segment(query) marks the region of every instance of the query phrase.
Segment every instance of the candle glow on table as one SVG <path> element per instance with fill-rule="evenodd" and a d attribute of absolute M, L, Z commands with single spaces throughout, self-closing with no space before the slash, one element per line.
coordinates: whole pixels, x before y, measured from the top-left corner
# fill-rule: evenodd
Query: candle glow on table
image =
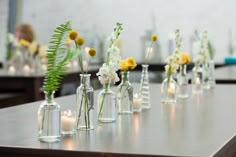
<path fill-rule="evenodd" d="M 25 73 L 29 73 L 30 71 L 30 66 L 26 64 L 27 65 L 24 65 L 23 69 Z"/>
<path fill-rule="evenodd" d="M 137 93 L 135 95 L 134 93 L 133 100 L 133 112 L 140 112 L 142 108 L 141 107 L 141 101 L 142 101 L 141 97 L 139 97 Z"/>
<path fill-rule="evenodd" d="M 74 132 L 75 127 L 76 119 L 72 112 L 70 111 L 72 110 L 70 110 L 62 112 L 61 121 L 62 133 L 66 134 L 70 134 Z"/>
<path fill-rule="evenodd" d="M 196 80 L 196 88 L 199 89 L 200 89 L 201 83 L 199 77 L 197 77 Z"/>
<path fill-rule="evenodd" d="M 171 82 L 169 85 L 168 92 L 168 94 L 175 94 L 175 84 Z"/>
<path fill-rule="evenodd" d="M 8 70 L 8 71 L 10 74 L 14 74 L 16 71 L 14 66 L 10 66 Z"/>

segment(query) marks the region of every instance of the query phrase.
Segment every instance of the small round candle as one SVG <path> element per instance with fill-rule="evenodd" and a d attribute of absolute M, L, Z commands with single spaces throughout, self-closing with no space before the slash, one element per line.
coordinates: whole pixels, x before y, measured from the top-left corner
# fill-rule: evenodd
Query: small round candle
<path fill-rule="evenodd" d="M 69 111 L 65 111 L 62 113 L 61 120 L 62 134 L 72 134 L 74 132 L 75 128 L 76 119 L 72 112 L 70 111 L 72 110 L 67 110 Z"/>
<path fill-rule="evenodd" d="M 134 93 L 133 100 L 133 112 L 140 112 L 142 110 L 141 105 L 142 99 L 138 96 L 137 92 L 135 95 Z"/>

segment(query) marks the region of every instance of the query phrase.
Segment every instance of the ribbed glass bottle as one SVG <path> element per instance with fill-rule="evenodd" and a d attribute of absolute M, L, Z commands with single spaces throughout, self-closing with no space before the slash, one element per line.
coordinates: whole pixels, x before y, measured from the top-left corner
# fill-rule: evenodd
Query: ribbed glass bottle
<path fill-rule="evenodd" d="M 142 66 L 141 84 L 140 87 L 140 93 L 142 100 L 142 107 L 143 109 L 147 109 L 151 108 L 150 97 L 149 83 L 148 70 L 148 66 L 150 65 L 144 64 Z"/>
<path fill-rule="evenodd" d="M 181 64 L 180 67 L 177 77 L 178 88 L 177 89 L 178 97 L 183 98 L 187 98 L 189 96 L 188 85 L 187 67 L 187 65 L 185 64 Z"/>

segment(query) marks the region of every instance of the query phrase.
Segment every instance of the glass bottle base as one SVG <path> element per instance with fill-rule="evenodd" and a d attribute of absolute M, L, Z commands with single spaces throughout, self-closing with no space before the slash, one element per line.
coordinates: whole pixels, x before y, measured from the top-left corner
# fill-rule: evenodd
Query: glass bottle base
<path fill-rule="evenodd" d="M 81 126 L 77 128 L 77 130 L 84 131 L 94 130 L 94 126 L 87 127 L 85 126 Z"/>
<path fill-rule="evenodd" d="M 116 121 L 116 119 L 114 118 L 99 118 L 98 121 L 102 123 L 112 123 Z"/>
<path fill-rule="evenodd" d="M 134 112 L 130 111 L 122 111 L 118 112 L 119 115 L 123 115 L 132 114 Z"/>
<path fill-rule="evenodd" d="M 49 143 L 58 142 L 62 139 L 61 138 L 60 136 L 41 136 L 43 137 L 39 137 L 39 141 Z"/>

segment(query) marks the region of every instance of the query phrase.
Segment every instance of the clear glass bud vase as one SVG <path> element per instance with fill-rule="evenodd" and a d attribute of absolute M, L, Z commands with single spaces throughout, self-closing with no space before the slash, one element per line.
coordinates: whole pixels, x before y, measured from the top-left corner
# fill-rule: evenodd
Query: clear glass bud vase
<path fill-rule="evenodd" d="M 140 87 L 140 93 L 142 100 L 142 107 L 143 109 L 147 109 L 151 108 L 150 99 L 149 83 L 148 70 L 148 66 L 150 65 L 144 64 L 142 66 L 141 84 Z"/>
<path fill-rule="evenodd" d="M 61 116 L 60 107 L 54 100 L 54 92 L 48 93 L 50 92 L 45 92 L 45 101 L 41 103 L 41 104 L 38 110 L 38 137 L 40 141 L 45 142 L 55 142 L 60 141 L 61 137 Z"/>
<path fill-rule="evenodd" d="M 191 82 L 192 84 L 192 90 L 194 94 L 202 93 L 203 87 L 203 71 L 201 66 L 199 65 L 201 64 L 195 64 L 194 69 L 193 67 L 192 74 L 193 74 Z"/>
<path fill-rule="evenodd" d="M 80 85 L 77 89 L 76 95 L 77 109 L 77 119 L 76 121 L 77 125 L 77 129 L 82 130 L 90 130 L 94 129 L 94 90 L 90 85 L 90 78 L 91 74 L 81 74 L 80 77 Z"/>
<path fill-rule="evenodd" d="M 166 78 L 162 83 L 161 87 L 162 99 L 162 103 L 165 104 L 175 104 L 177 100 L 177 85 L 176 81 L 171 77 L 173 76 L 170 76 Z"/>
<path fill-rule="evenodd" d="M 98 121 L 104 123 L 115 122 L 116 120 L 116 96 L 114 92 L 110 90 L 110 83 L 106 83 L 103 87 L 103 88 L 102 92 L 101 90 L 98 96 Z"/>
<path fill-rule="evenodd" d="M 123 71 L 125 72 L 121 72 L 122 76 L 122 80 L 120 85 L 118 87 L 119 90 L 117 98 L 118 98 L 118 113 L 121 114 L 132 114 L 133 112 L 133 106 L 132 108 L 133 102 L 133 87 L 129 81 L 129 72 L 127 71 Z"/>
<path fill-rule="evenodd" d="M 215 64 L 214 60 L 209 60 L 208 65 L 209 63 L 209 72 L 208 70 L 209 74 L 208 72 L 209 81 L 208 81 L 210 88 L 214 88 L 216 83 L 215 78 Z"/>
<path fill-rule="evenodd" d="M 183 98 L 187 98 L 189 96 L 188 91 L 188 82 L 187 69 L 187 65 L 185 64 L 181 64 L 180 67 L 179 72 L 177 77 L 178 89 L 177 88 L 178 97 Z"/>
<path fill-rule="evenodd" d="M 207 62 L 203 64 L 203 70 L 202 68 L 203 74 L 203 89 L 210 89 L 209 78 L 209 66 L 208 62 Z"/>

